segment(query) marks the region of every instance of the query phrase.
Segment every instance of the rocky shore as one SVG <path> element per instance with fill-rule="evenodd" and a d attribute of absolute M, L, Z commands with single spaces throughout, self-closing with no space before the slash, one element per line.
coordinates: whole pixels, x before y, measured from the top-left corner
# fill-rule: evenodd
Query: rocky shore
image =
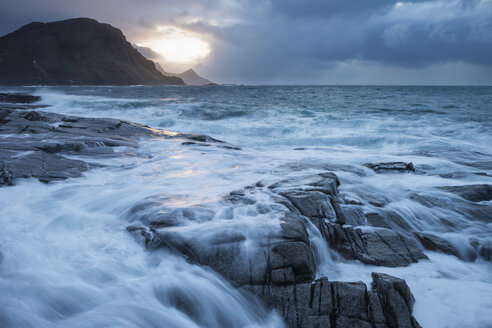
<path fill-rule="evenodd" d="M 421 327 L 413 315 L 414 298 L 405 280 L 378 272 L 372 273 L 372 283 L 331 281 L 329 276 L 320 276 L 321 248 L 314 240 L 319 240 L 341 259 L 382 267 L 402 267 L 427 259 L 424 250 L 436 251 L 455 256 L 471 262 L 478 257 L 491 261 L 491 245 L 470 242 L 471 252 L 463 253 L 448 241 L 434 234 L 423 232 L 409 225 L 398 215 L 384 208 L 385 200 L 363 195 L 358 199 L 351 199 L 339 193 L 340 180 L 331 171 L 316 174 L 308 173 L 274 181 L 258 181 L 240 190 L 234 190 L 219 200 L 221 207 L 232 210 L 240 206 L 254 208 L 256 212 L 264 214 L 275 213 L 269 220 L 262 222 L 254 236 L 248 235 L 233 226 L 215 228 L 212 218 L 216 215 L 214 207 L 198 206 L 167 208 L 159 202 L 161 195 L 150 197 L 131 207 L 127 214 L 128 232 L 150 250 L 165 249 L 181 256 L 191 263 L 209 267 L 224 277 L 248 297 L 256 297 L 267 307 L 276 310 L 283 318 L 287 327 L 410 327 Z M 140 138 L 148 138 L 182 140 L 183 147 L 194 144 L 233 148 L 222 141 L 203 135 L 175 133 L 121 120 L 66 116 L 47 112 L 36 107 L 37 98 L 26 95 L 0 94 L 0 185 L 12 185 L 23 178 L 35 178 L 43 182 L 79 177 L 87 170 L 100 166 L 94 160 L 100 158 L 132 155 Z M 492 199 L 492 187 L 488 185 L 446 186 L 443 192 L 456 194 L 454 206 L 475 219 L 488 223 L 492 222 L 491 214 L 481 202 Z M 398 172 L 411 173 L 417 171 L 412 163 L 393 162 L 366 165 L 377 173 Z M 176 308 L 193 318 L 193 304 L 177 296 Z M 202 238 L 198 238 L 177 228 L 185 226 L 189 229 L 203 229 Z M 422 203 L 433 203 L 433 199 L 424 195 L 415 195 L 414 199 Z M 379 211 L 366 213 L 362 207 L 362 203 L 371 203 Z M 268 199 L 267 205 L 257 199 Z M 244 244 L 253 245 L 246 249 Z"/>
<path fill-rule="evenodd" d="M 345 258 L 359 260 L 364 263 L 385 266 L 405 266 L 426 258 L 421 247 L 410 234 L 405 234 L 383 228 L 365 231 L 344 225 L 346 220 L 338 192 L 338 178 L 333 174 L 328 172 L 323 174 L 303 176 L 298 178 L 279 181 L 266 185 L 261 182 L 225 196 L 223 202 L 232 207 L 242 204 L 256 205 L 252 194 L 263 193 L 270 195 L 284 210 L 284 216 L 279 219 L 280 230 L 272 230 L 255 240 L 257 247 L 244 259 L 242 245 L 246 238 L 240 231 L 227 234 L 223 231 L 213 231 L 204 246 L 203 240 L 198 240 L 179 233 L 173 228 L 184 224 L 190 220 L 213 224 L 211 218 L 215 213 L 202 209 L 200 217 L 186 215 L 186 208 L 167 212 L 152 199 L 137 205 L 130 212 L 131 219 L 139 223 L 127 228 L 150 249 L 166 248 L 183 256 L 190 262 L 208 266 L 225 277 L 236 286 L 257 296 L 269 307 L 277 310 L 285 320 L 288 327 L 420 327 L 412 315 L 414 299 L 404 280 L 374 272 L 372 286 L 367 286 L 362 282 L 333 282 L 324 277 L 317 279 L 317 253 L 309 233 L 320 233 L 324 240 Z"/>
<path fill-rule="evenodd" d="M 41 98 L 22 94 L 0 94 L 0 185 L 7 184 L 13 184 L 17 179 L 33 177 L 41 181 L 46 182 L 80 176 L 82 172 L 99 165 L 91 163 L 91 158 L 99 158 L 107 156 L 128 156 L 133 154 L 132 150 L 138 146 L 137 139 L 141 137 L 167 139 L 181 139 L 185 142 L 212 143 L 222 143 L 221 141 L 202 135 L 183 134 L 153 129 L 143 125 L 114 119 L 72 117 L 41 111 L 36 103 Z M 71 156 L 86 157 L 86 160 L 69 158 Z M 124 151 L 115 152 L 115 147 L 122 147 Z"/>

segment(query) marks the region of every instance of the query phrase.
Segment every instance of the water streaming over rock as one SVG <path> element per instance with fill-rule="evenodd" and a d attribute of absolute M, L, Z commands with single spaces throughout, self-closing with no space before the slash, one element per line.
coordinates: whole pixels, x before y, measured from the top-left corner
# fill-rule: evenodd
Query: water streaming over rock
<path fill-rule="evenodd" d="M 16 186 L 0 188 L 1 223 L 0 238 L 0 320 L 6 327 L 137 327 L 278 327 L 283 325 L 279 316 L 264 307 L 248 293 L 238 290 L 210 268 L 191 263 L 168 250 L 147 251 L 126 229 L 141 223 L 151 224 L 160 236 L 179 238 L 173 245 L 185 245 L 206 255 L 208 246 L 239 241 L 238 258 L 245 261 L 254 257 L 266 240 L 280 231 L 286 209 L 278 199 L 278 193 L 267 186 L 288 177 L 292 178 L 332 171 L 339 177 L 341 205 L 349 226 L 360 226 L 363 232 L 383 227 L 402 232 L 415 231 L 420 241 L 430 243 L 435 235 L 445 240 L 455 256 L 426 250 L 427 259 L 404 267 L 377 267 L 345 259 L 327 245 L 316 225 L 307 220 L 308 232 L 317 264 L 317 277 L 327 276 L 331 280 L 370 282 L 372 271 L 385 272 L 406 279 L 416 299 L 414 315 L 423 327 L 487 327 L 492 325 L 492 269 L 490 258 L 492 239 L 491 200 L 453 186 L 492 184 L 492 88 L 486 87 L 161 87 L 136 86 L 132 87 L 32 87 L 3 89 L 34 93 L 41 96 L 49 111 L 70 115 L 118 118 L 185 133 L 202 133 L 227 142 L 227 147 L 175 140 L 140 139 L 139 147 L 118 158 L 107 157 L 90 160 L 104 166 L 84 173 L 83 177 L 47 184 L 31 180 L 19 181 Z M 416 171 L 378 173 L 364 164 L 396 161 L 413 162 Z"/>

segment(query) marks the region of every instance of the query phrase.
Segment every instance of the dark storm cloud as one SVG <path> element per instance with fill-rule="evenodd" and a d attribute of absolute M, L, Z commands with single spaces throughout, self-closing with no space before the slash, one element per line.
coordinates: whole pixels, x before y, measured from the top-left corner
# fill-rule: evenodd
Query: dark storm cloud
<path fill-rule="evenodd" d="M 0 0 L 0 34 L 4 34 L 32 21 L 40 21 L 44 22 L 79 17 L 88 17 L 112 24 L 122 29 L 128 35 L 139 33 L 146 29 L 154 29 L 156 24 L 164 23 L 192 15 L 215 15 L 222 7 L 218 6 L 219 0 L 200 1 L 192 0 Z"/>
<path fill-rule="evenodd" d="M 318 71 L 345 61 L 355 60 L 380 63 L 399 67 L 422 68 L 449 62 L 463 62 L 478 65 L 492 66 L 492 1 L 426 1 L 399 3 L 392 1 L 356 1 L 346 5 L 341 1 L 284 2 L 279 0 L 272 2 L 255 21 L 246 22 L 241 30 L 235 32 L 237 40 L 246 40 L 239 48 L 227 50 L 220 62 L 228 64 L 228 70 L 240 70 L 239 74 L 248 74 L 249 78 L 281 75 L 290 70 L 296 70 L 303 74 L 313 70 Z M 259 68 L 264 76 L 260 76 L 252 68 Z M 234 68 L 237 61 L 247 64 Z M 250 6 L 255 7 L 250 0 Z M 229 52 L 235 56 L 229 57 Z M 226 59 L 233 58 L 233 62 Z"/>
<path fill-rule="evenodd" d="M 350 1 L 342 0 L 323 1 L 317 0 L 298 1 L 294 0 L 288 0 L 282 1 L 276 0 L 271 2 L 273 11 L 284 15 L 289 18 L 295 18 L 299 19 L 306 18 L 327 18 L 346 13 L 354 14 L 358 14 L 377 11 L 385 7 L 391 6 L 395 2 L 390 0 L 375 0 L 371 1 L 363 0 L 354 0 Z"/>
<path fill-rule="evenodd" d="M 385 74 L 388 82 L 395 81 L 396 75 L 409 77 L 430 74 L 440 74 L 447 79 L 454 77 L 457 84 L 465 71 L 474 72 L 467 75 L 466 83 L 492 83 L 490 75 L 492 64 L 492 0 L 425 0 L 401 2 L 386 0 L 309 0 L 305 1 L 291 0 L 213 0 L 204 1 L 182 0 L 88 0 L 84 1 L 50 0 L 25 0 L 9 1 L 1 0 L 0 33 L 5 33 L 32 20 L 44 21 L 81 16 L 89 16 L 121 28 L 132 41 L 154 30 L 157 25 L 169 24 L 206 34 L 211 41 L 213 51 L 209 60 L 200 67 L 201 71 L 219 81 L 262 83 L 298 81 L 302 83 L 332 81 L 329 77 L 344 73 L 361 79 L 357 74 Z M 435 76 L 428 76 L 430 80 L 441 81 Z"/>

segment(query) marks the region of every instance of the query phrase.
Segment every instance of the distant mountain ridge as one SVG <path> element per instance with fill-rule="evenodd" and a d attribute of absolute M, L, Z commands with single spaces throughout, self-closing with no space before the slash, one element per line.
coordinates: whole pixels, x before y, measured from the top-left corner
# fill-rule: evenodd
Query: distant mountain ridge
<path fill-rule="evenodd" d="M 166 71 L 157 63 L 156 62 L 156 67 L 158 71 L 167 76 L 172 76 L 181 78 L 187 85 L 213 85 L 217 84 L 213 82 L 200 76 L 192 69 L 188 69 L 187 71 L 180 73 L 171 73 Z"/>
<path fill-rule="evenodd" d="M 131 85 L 140 84 L 163 85 L 184 85 L 183 79 L 177 77 L 164 75 L 156 69 L 154 62 L 147 59 L 130 44 L 120 30 L 108 24 L 104 24 L 90 18 L 78 18 L 48 23 L 35 22 L 26 25 L 15 31 L 0 38 L 0 85 Z"/>

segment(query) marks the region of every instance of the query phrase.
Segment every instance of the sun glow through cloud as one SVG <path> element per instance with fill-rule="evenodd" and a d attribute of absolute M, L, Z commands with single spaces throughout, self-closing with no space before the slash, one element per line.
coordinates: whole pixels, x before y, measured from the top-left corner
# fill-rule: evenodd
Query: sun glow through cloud
<path fill-rule="evenodd" d="M 162 32 L 163 36 L 161 38 L 139 43 L 136 44 L 139 46 L 147 47 L 158 53 L 168 62 L 181 63 L 192 63 L 206 58 L 210 52 L 210 45 L 205 41 L 186 31 L 172 27 L 159 27 L 157 31 Z"/>

